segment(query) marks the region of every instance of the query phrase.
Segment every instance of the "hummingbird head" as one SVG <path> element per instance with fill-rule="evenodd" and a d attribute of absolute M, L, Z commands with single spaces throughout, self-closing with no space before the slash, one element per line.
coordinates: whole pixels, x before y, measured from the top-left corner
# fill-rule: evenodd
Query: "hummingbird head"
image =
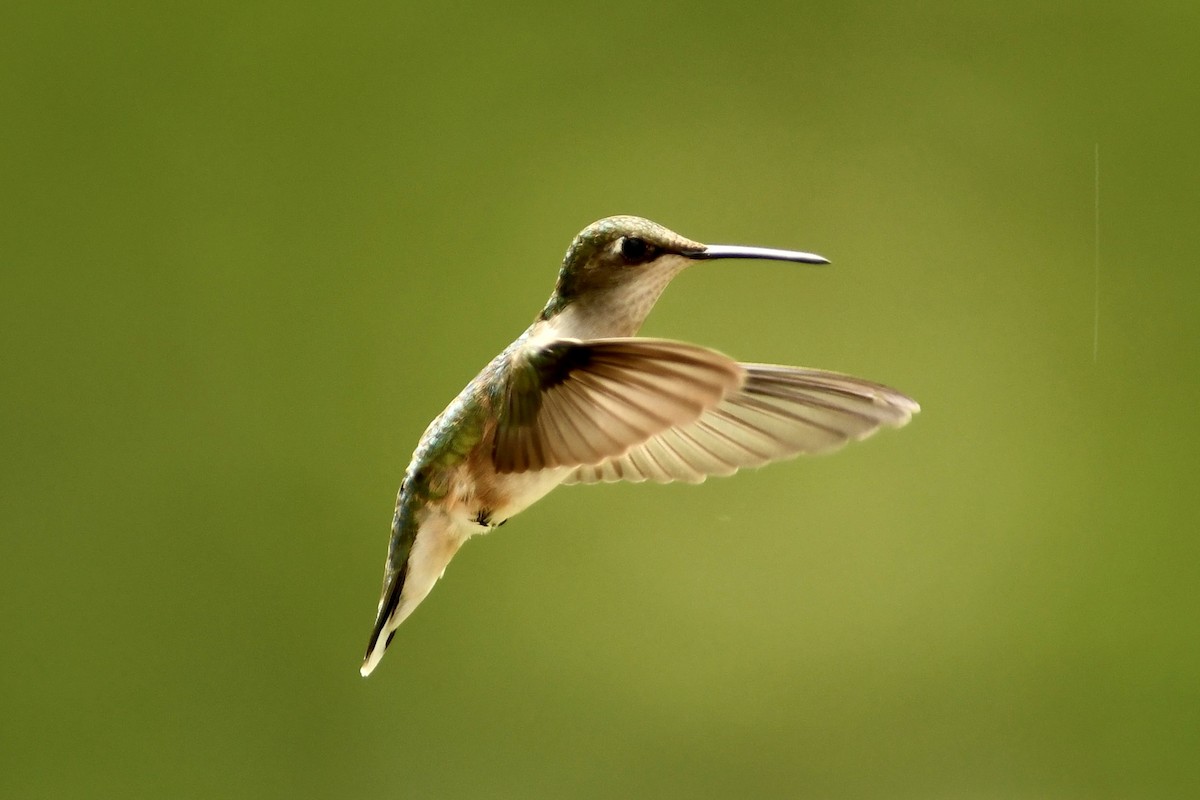
<path fill-rule="evenodd" d="M 594 222 L 578 234 L 565 255 L 554 292 L 539 317 L 539 321 L 556 321 L 562 329 L 561 334 L 580 338 L 602 336 L 629 336 L 636 332 L 671 279 L 688 266 L 698 261 L 725 258 L 757 258 L 820 264 L 828 263 L 826 259 L 809 253 L 753 247 L 702 244 L 688 239 L 652 221 L 634 216 L 613 216 Z"/>

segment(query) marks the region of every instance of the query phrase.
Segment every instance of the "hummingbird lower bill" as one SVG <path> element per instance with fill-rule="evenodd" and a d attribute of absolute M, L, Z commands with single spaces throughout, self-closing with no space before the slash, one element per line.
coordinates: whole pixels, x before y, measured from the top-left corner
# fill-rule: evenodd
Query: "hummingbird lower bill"
<path fill-rule="evenodd" d="M 635 336 L 667 284 L 688 266 L 717 259 L 765 259 L 813 264 L 829 263 L 820 256 L 798 251 L 697 243 L 641 217 L 616 216 L 597 221 L 580 232 L 566 252 L 551 299 L 524 333 L 493 359 L 427 428 L 417 446 L 398 493 L 377 616 L 360 673 L 366 677 L 378 666 L 398 627 L 425 598 L 463 542 L 500 525 L 560 485 L 623 481 L 691 482 L 804 454 L 825 453 L 884 427 L 901 427 L 920 409 L 914 400 L 887 386 L 824 370 L 736 361 L 720 352 L 690 343 Z"/>

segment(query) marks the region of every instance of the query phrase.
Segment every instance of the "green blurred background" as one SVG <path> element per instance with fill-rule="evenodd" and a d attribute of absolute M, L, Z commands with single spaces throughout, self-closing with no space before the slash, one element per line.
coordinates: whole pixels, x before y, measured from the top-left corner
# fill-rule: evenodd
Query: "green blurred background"
<path fill-rule="evenodd" d="M 367 4 L 16 4 L 0 37 L 1 618 L 0 795 L 7 797 L 759 797 L 1001 798 L 1196 797 L 1200 791 L 1200 509 L 1195 400 L 1200 390 L 1200 5 L 1183 3 L 965 5 L 942 0 L 905 6 L 602 3 L 580 8 Z M 828 270 L 758 262 L 714 264 L 686 273 L 668 292 L 643 332 L 704 343 L 741 358 L 834 368 L 897 385 L 924 404 L 915 423 L 828 458 L 796 461 L 700 486 L 608 486 L 559 490 L 496 534 L 468 544 L 369 681 L 356 672 L 375 609 L 395 489 L 423 427 L 541 308 L 572 235 L 610 213 L 641 213 L 702 241 L 813 249 L 835 261 Z M 1096 147 L 1100 157 L 1099 275 L 1096 212 Z"/>

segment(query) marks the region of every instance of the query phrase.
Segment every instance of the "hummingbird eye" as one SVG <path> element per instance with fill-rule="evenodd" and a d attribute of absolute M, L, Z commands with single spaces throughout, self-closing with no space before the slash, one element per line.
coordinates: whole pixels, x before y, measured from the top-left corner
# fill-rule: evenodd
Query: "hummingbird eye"
<path fill-rule="evenodd" d="M 637 237 L 622 237 L 619 245 L 620 253 L 623 259 L 630 263 L 640 263 L 646 260 L 650 250 L 650 248 L 646 241 Z"/>

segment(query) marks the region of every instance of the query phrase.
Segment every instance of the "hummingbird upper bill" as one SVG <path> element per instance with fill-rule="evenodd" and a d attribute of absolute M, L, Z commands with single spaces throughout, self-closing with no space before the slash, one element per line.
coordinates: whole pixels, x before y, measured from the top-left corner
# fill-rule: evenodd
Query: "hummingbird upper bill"
<path fill-rule="evenodd" d="M 723 245 L 708 245 L 701 251 L 688 254 L 691 258 L 699 260 L 716 259 L 758 259 L 784 261 L 821 265 L 830 264 L 829 260 L 819 255 L 804 252 L 769 248 Z"/>
<path fill-rule="evenodd" d="M 493 359 L 428 427 L 417 445 L 398 493 L 379 604 L 361 673 L 365 676 L 375 670 L 401 622 L 423 601 L 460 546 L 471 536 L 499 526 L 561 484 L 623 481 L 692 482 L 804 454 L 829 452 L 884 427 L 902 427 L 920 410 L 916 401 L 884 385 L 825 370 L 740 362 L 714 350 L 682 342 L 635 336 L 668 282 L 688 266 L 702 260 L 741 258 L 824 264 L 824 257 L 800 251 L 697 243 L 641 217 L 619 216 L 602 219 L 584 229 L 567 249 L 551 299 L 525 332 Z"/>

